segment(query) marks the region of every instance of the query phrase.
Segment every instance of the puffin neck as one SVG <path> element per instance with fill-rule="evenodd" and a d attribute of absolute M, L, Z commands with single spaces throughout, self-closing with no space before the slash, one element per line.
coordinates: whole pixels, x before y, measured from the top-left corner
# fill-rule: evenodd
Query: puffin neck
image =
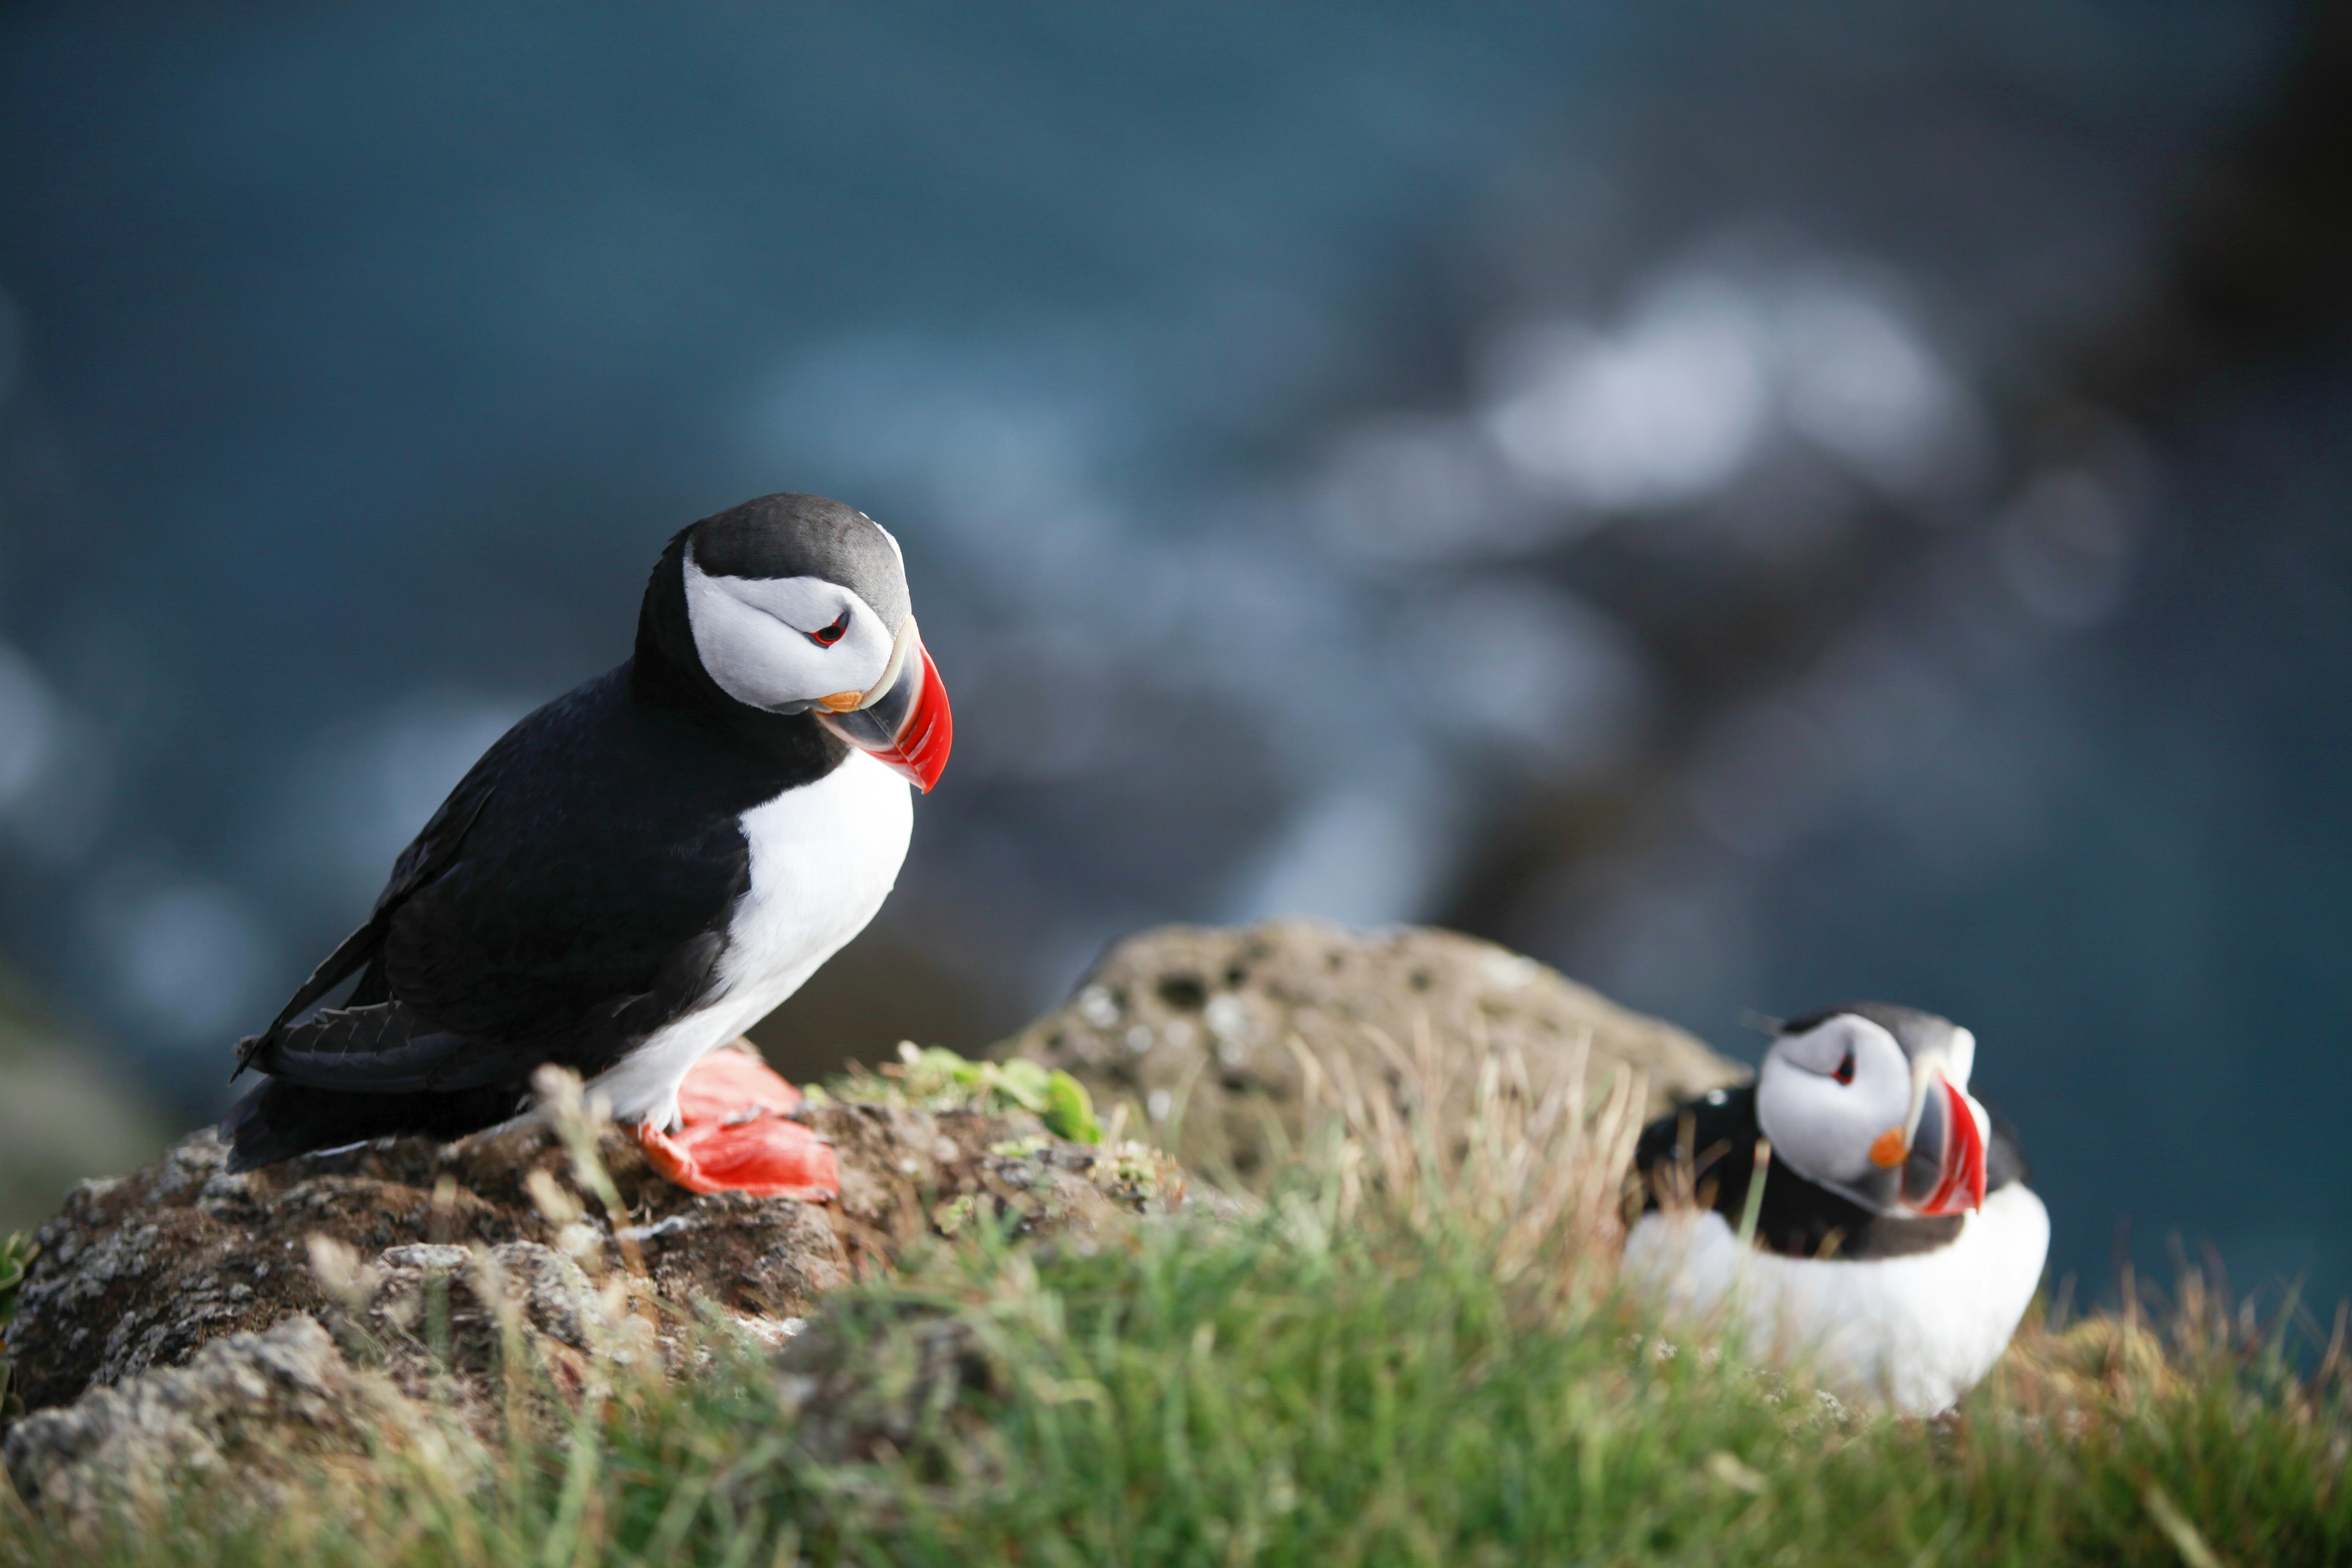
<path fill-rule="evenodd" d="M 640 698 L 680 712 L 755 751 L 779 757 L 820 762 L 819 772 L 828 772 L 845 759 L 850 748 L 807 713 L 777 714 L 752 708 L 725 694 L 704 668 L 695 646 L 685 602 L 683 558 L 688 529 L 673 537 L 655 568 L 643 598 L 630 677 L 632 690 Z"/>

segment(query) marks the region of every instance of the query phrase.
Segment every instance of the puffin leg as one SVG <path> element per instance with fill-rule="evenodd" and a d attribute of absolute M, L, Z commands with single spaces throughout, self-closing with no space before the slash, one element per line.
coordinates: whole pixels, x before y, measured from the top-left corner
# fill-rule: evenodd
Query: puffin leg
<path fill-rule="evenodd" d="M 839 1196 L 840 1185 L 835 1150 L 811 1129 L 788 1118 L 803 1096 L 747 1049 L 722 1049 L 702 1058 L 688 1073 L 678 1094 L 679 1125 L 672 1133 L 649 1121 L 636 1129 L 636 1138 L 653 1167 L 669 1181 L 698 1193 L 741 1192 L 757 1196 L 784 1196 L 808 1200 Z"/>

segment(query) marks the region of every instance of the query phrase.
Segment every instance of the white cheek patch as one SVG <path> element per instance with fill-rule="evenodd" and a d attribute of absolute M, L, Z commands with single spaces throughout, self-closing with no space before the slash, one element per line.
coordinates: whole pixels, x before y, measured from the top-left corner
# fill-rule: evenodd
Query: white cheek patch
<path fill-rule="evenodd" d="M 722 596 L 766 615 L 805 636 L 832 624 L 856 597 L 835 584 L 812 576 L 764 579 L 712 576 L 704 573 L 689 559 L 685 563 L 690 609 L 699 600 L 707 604 L 712 596 Z"/>
<path fill-rule="evenodd" d="M 837 584 L 814 577 L 750 579 L 714 576 L 701 572 L 689 556 L 682 564 L 688 624 L 702 667 L 728 696 L 749 706 L 770 710 L 796 710 L 833 693 L 868 689 L 888 660 L 891 643 L 877 616 L 858 596 Z M 836 622 L 845 610 L 850 618 L 841 638 L 828 647 L 816 643 L 812 634 Z"/>
<path fill-rule="evenodd" d="M 1900 1048 L 1883 1027 L 1849 1015 L 1832 1018 L 1806 1035 L 1778 1039 L 1769 1052 L 1759 1079 L 1757 1107 L 1759 1124 L 1774 1147 L 1774 1155 L 1813 1182 L 1841 1188 L 1866 1180 L 1874 1172 L 1869 1152 L 1874 1140 L 1888 1128 L 1906 1125 L 1913 1086 Z M 1850 1049 L 1855 1069 L 1851 1083 L 1839 1083 L 1832 1074 Z"/>
<path fill-rule="evenodd" d="M 713 588 L 698 595 L 688 586 L 689 618 L 698 657 L 713 681 L 730 698 L 752 707 L 770 709 L 811 699 L 803 693 L 815 673 L 808 660 L 785 639 L 792 638 L 805 644 L 807 639 L 757 610 Z"/>

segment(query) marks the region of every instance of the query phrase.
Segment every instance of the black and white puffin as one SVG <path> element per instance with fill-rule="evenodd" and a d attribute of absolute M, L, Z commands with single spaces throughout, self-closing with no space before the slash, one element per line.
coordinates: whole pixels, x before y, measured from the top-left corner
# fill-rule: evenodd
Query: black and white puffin
<path fill-rule="evenodd" d="M 238 1066 L 268 1075 L 223 1121 L 234 1170 L 397 1132 L 453 1136 L 504 1121 L 522 1109 L 533 1070 L 549 1062 L 579 1071 L 648 1142 L 678 1123 L 679 1086 L 691 1068 L 783 1002 L 872 919 L 893 887 L 910 840 L 911 784 L 928 792 L 948 760 L 953 728 L 947 696 L 916 626 L 899 546 L 888 531 L 852 507 L 809 494 L 761 497 L 694 523 L 672 538 L 649 578 L 631 658 L 529 714 L 488 749 L 398 858 L 368 921 L 319 966 L 265 1031 L 240 1043 Z"/>
<path fill-rule="evenodd" d="M 1684 1323 L 1729 1320 L 1753 1352 L 1801 1361 L 1833 1392 L 1924 1415 L 1945 1410 L 1984 1376 L 2003 1352 L 2040 1283 L 2050 1235 L 2047 1210 L 2031 1189 L 2013 1130 L 1968 1092 L 1977 1044 L 1971 1032 L 1933 1014 L 1883 1004 L 1856 1002 L 1780 1025 L 1753 1085 L 1713 1091 L 1647 1127 L 1636 1149 L 1645 1209 L 1627 1237 L 1625 1278 Z M 1749 1247 L 1741 1247 L 1759 1137 L 1769 1146 Z"/>

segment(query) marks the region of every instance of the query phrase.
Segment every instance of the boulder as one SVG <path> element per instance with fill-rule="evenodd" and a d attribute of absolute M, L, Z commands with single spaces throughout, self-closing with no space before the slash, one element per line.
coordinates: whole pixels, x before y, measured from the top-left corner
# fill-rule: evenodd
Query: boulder
<path fill-rule="evenodd" d="M 184 1362 L 217 1340 L 264 1332 L 299 1315 L 319 1321 L 397 1373 L 421 1351 L 411 1309 L 427 1274 L 449 1280 L 453 1369 L 462 1374 L 488 1368 L 495 1301 L 520 1289 L 521 1317 L 556 1365 L 590 1352 L 579 1293 L 620 1280 L 666 1356 L 689 1337 L 698 1313 L 718 1313 L 760 1337 L 778 1340 L 824 1293 L 919 1235 L 960 1227 L 980 1207 L 1033 1229 L 1083 1227 L 1181 1195 L 1165 1162 L 1144 1149 L 1112 1150 L 1056 1139 L 1028 1111 L 912 1105 L 889 1099 L 887 1080 L 867 1079 L 877 1098 L 806 1105 L 796 1115 L 834 1145 L 842 1175 L 839 1198 L 817 1201 L 687 1193 L 652 1172 L 634 1138 L 607 1126 L 594 1144 L 610 1184 L 610 1202 L 582 1184 L 567 1145 L 546 1122 L 529 1117 L 451 1142 L 399 1137 L 233 1174 L 222 1142 L 207 1129 L 131 1176 L 84 1183 L 37 1235 L 40 1249 L 20 1289 L 7 1342 L 16 1392 L 35 1411 Z"/>
<path fill-rule="evenodd" d="M 1489 942 L 1437 929 L 1400 927 L 1361 933 L 1316 921 L 1281 920 L 1239 928 L 1171 926 L 1145 931 L 1114 947 L 1064 1005 L 994 1048 L 998 1057 L 1024 1057 L 1070 1072 L 1090 1089 L 1101 1112 L 1126 1102 L 1132 1125 L 1167 1146 L 1186 1168 L 1251 1185 L 1264 1177 L 1286 1140 L 1295 1143 L 1306 1126 L 1307 1071 L 1298 1050 L 1393 1084 L 1400 1061 L 1432 1053 L 1465 1106 L 1487 1050 L 1520 1055 L 1538 1093 L 1579 1062 L 1598 1087 L 1619 1069 L 1642 1075 L 1653 1115 L 1683 1099 L 1745 1079 L 1748 1071 L 1672 1025 L 1629 1011 L 1541 963 Z"/>

